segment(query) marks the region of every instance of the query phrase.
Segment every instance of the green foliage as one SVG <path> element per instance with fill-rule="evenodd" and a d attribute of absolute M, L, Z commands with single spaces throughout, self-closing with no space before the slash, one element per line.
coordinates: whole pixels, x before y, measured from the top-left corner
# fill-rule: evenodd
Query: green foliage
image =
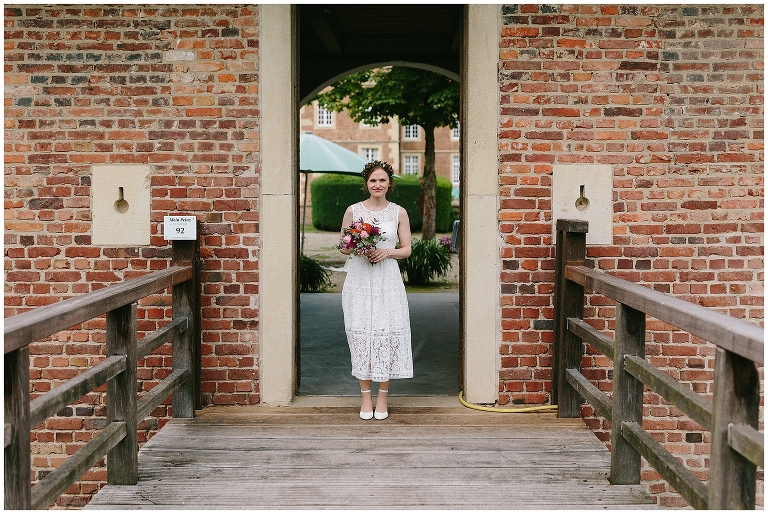
<path fill-rule="evenodd" d="M 300 255 L 300 292 L 322 292 L 333 285 L 330 280 L 330 272 L 317 260 L 311 257 L 304 255 Z"/>
<path fill-rule="evenodd" d="M 457 127 L 460 101 L 459 83 L 435 72 L 416 68 L 397 66 L 388 66 L 354 73 L 335 83 L 331 89 L 314 97 L 322 107 L 338 112 L 347 110 L 354 121 L 373 125 L 389 122 L 391 117 L 397 117 L 401 125 L 419 124 L 425 132 L 424 190 L 422 208 L 426 222 L 422 230 L 425 237 L 432 238 L 440 226 L 437 219 L 436 200 L 434 132 L 435 128 L 444 126 Z"/>
<path fill-rule="evenodd" d="M 310 184 L 312 203 L 312 223 L 318 230 L 340 231 L 344 213 L 349 205 L 368 198 L 368 194 L 362 190 L 364 183 L 362 177 L 348 175 L 326 174 L 314 180 Z"/>
<path fill-rule="evenodd" d="M 418 201 L 422 191 L 420 177 L 415 175 L 406 175 L 395 180 L 396 188 L 386 196 L 390 200 L 406 209 L 408 214 L 412 231 L 416 232 L 422 230 L 423 214 Z M 436 231 L 441 232 L 449 232 L 451 228 L 451 195 L 452 183 L 444 177 L 437 177 L 436 194 Z"/>
<path fill-rule="evenodd" d="M 399 260 L 399 264 L 401 271 L 405 273 L 407 277 L 407 282 L 412 285 L 425 285 L 435 278 L 440 277 L 445 275 L 451 266 L 450 259 L 450 252 L 448 248 L 435 239 L 422 240 L 414 238 L 412 242 L 412 253 L 408 258 Z"/>
<path fill-rule="evenodd" d="M 460 100 L 459 83 L 445 76 L 431 71 L 410 67 L 394 66 L 367 70 L 352 74 L 335 83 L 332 89 L 315 96 L 319 103 L 326 108 L 339 112 L 346 108 L 354 121 L 375 125 L 389 122 L 390 117 L 397 117 L 402 125 L 416 124 L 427 127 L 457 126 Z"/>
<path fill-rule="evenodd" d="M 364 184 L 362 178 L 353 176 L 327 174 L 312 181 L 311 185 L 312 209 L 312 223 L 318 230 L 339 231 L 345 210 L 350 205 L 369 197 L 362 189 Z M 408 175 L 395 179 L 395 189 L 386 195 L 388 199 L 406 209 L 410 221 L 411 229 L 414 233 L 422 228 L 422 213 L 418 203 L 421 192 L 421 186 L 418 175 Z M 438 177 L 437 190 L 437 207 L 436 222 L 437 230 L 441 232 L 450 232 L 452 228 L 451 211 L 451 181 L 442 177 Z"/>
<path fill-rule="evenodd" d="M 460 219 L 460 211 L 458 207 L 454 207 L 452 206 L 451 208 L 449 220 L 449 229 L 444 232 L 452 232 L 453 228 L 454 222 L 455 221 Z"/>

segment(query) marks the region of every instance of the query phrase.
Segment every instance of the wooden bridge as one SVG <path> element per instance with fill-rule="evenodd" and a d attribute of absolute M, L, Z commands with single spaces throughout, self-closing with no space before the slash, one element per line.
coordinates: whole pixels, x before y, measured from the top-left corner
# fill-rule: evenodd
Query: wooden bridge
<path fill-rule="evenodd" d="M 609 482 L 610 455 L 605 446 L 585 426 L 581 419 L 558 419 L 554 413 L 500 414 L 466 409 L 453 398 L 454 407 L 408 407 L 408 398 L 390 399 L 390 418 L 384 421 L 360 421 L 357 404 L 346 407 L 242 407 L 206 408 L 193 419 L 173 419 L 139 451 L 139 479 L 136 485 L 106 485 L 85 508 L 106 509 L 163 509 L 167 508 L 226 509 L 250 508 L 267 509 L 443 509 L 656 508 L 655 502 L 640 485 L 611 486 Z"/>
<path fill-rule="evenodd" d="M 4 486 L 6 509 L 44 509 L 106 455 L 108 484 L 88 507 L 176 508 L 550 508 L 655 506 L 640 486 L 641 455 L 695 508 L 754 509 L 757 469 L 763 463 L 764 437 L 759 430 L 760 383 L 756 365 L 763 365 L 763 328 L 584 267 L 586 222 L 559 220 L 556 259 L 553 394 L 557 401 L 557 414 L 504 414 L 479 412 L 458 406 L 409 406 L 392 397 L 390 418 L 382 422 L 361 422 L 357 407 L 200 408 L 199 319 L 196 242 L 175 241 L 171 268 L 5 319 Z M 107 387 L 107 427 L 33 487 L 30 482 L 30 428 L 104 383 Z M 106 359 L 50 392 L 29 401 L 29 344 L 106 313 Z M 645 360 L 645 318 L 650 315 L 717 345 L 712 401 L 697 394 Z M 711 432 L 710 472 L 707 486 L 643 429 L 643 391 L 646 386 Z M 165 326 L 137 341 L 136 300 L 172 287 L 173 320 Z M 173 372 L 139 399 L 136 394 L 136 361 L 171 339 L 173 343 Z M 585 288 L 617 301 L 614 337 L 610 338 L 582 321 Z M 614 361 L 613 395 L 609 398 L 579 372 L 585 342 Z M 169 395 L 173 395 L 173 419 L 138 452 L 136 425 Z M 585 399 L 611 423 L 611 452 L 582 424 L 579 407 Z"/>

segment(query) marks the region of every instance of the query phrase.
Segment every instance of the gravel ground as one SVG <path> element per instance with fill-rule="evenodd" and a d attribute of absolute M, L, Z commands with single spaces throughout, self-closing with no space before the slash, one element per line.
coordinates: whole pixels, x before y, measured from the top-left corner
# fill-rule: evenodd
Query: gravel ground
<path fill-rule="evenodd" d="M 335 232 L 307 231 L 305 235 L 304 246 L 304 254 L 319 260 L 328 268 L 342 268 L 347 258 L 332 246 L 338 243 L 339 234 Z M 406 285 L 408 292 L 458 292 L 459 272 L 459 259 L 457 254 L 451 254 L 451 267 L 446 275 L 433 284 L 425 287 L 415 287 Z M 331 270 L 331 280 L 334 286 L 326 292 L 340 292 L 346 276 L 345 272 Z M 450 234 L 438 234 L 437 238 Z"/>

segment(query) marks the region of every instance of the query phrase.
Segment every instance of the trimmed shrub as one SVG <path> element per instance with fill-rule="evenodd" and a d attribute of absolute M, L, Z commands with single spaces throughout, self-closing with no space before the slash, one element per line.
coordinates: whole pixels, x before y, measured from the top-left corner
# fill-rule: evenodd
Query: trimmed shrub
<path fill-rule="evenodd" d="M 331 174 L 326 174 L 314 180 L 310 183 L 312 202 L 312 224 L 319 230 L 340 231 L 344 213 L 349 205 L 367 199 L 368 195 L 362 190 L 364 183 L 362 177 L 358 176 Z"/>
<path fill-rule="evenodd" d="M 400 271 L 406 274 L 408 283 L 414 285 L 425 285 L 430 282 L 433 278 L 444 276 L 451 266 L 450 251 L 447 247 L 436 239 L 422 240 L 414 238 L 412 242 L 412 253 L 408 258 L 399 260 Z"/>
<path fill-rule="evenodd" d="M 363 177 L 333 174 L 327 174 L 312 181 L 310 186 L 312 199 L 312 223 L 318 230 L 339 231 L 344 213 L 349 205 L 367 199 L 368 195 L 363 190 Z M 408 175 L 395 179 L 395 189 L 386 196 L 391 201 L 403 207 L 408 212 L 412 232 L 418 232 L 422 228 L 422 214 L 418 201 L 421 191 L 420 176 Z M 451 182 L 443 177 L 437 177 L 436 204 L 436 231 L 445 233 L 452 231 L 451 206 Z"/>
<path fill-rule="evenodd" d="M 300 255 L 300 275 L 299 279 L 301 292 L 323 292 L 333 285 L 330 280 L 330 272 L 317 259 L 304 255 Z"/>

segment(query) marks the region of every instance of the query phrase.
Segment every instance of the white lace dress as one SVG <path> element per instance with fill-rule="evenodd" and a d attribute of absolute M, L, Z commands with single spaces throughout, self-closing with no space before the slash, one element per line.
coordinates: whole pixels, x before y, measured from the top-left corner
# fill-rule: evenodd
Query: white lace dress
<path fill-rule="evenodd" d="M 413 365 L 408 303 L 404 285 L 397 261 L 391 258 L 372 264 L 366 257 L 351 255 L 342 292 L 342 301 L 345 329 L 351 354 L 352 375 L 359 379 L 378 382 L 413 377 Z M 353 221 L 362 219 L 379 227 L 386 239 L 378 243 L 378 248 L 396 248 L 399 206 L 391 202 L 382 211 L 369 211 L 359 202 L 352 206 Z"/>

